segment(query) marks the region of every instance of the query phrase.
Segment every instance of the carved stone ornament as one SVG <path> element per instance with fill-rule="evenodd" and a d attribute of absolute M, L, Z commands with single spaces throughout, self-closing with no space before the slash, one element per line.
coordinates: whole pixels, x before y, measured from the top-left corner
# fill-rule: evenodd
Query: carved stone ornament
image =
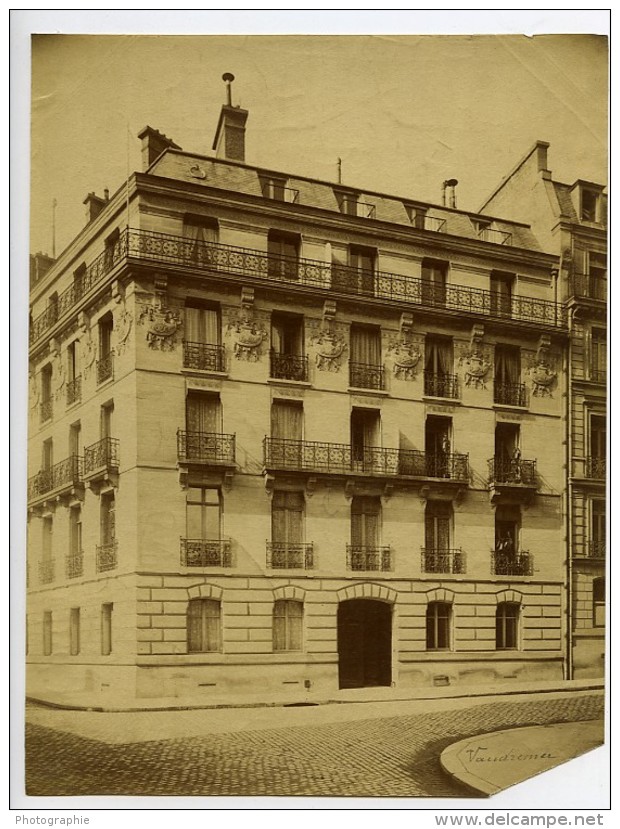
<path fill-rule="evenodd" d="M 347 346 L 343 335 L 333 330 L 336 304 L 333 300 L 326 300 L 324 304 L 322 323 L 317 333 L 310 340 L 316 351 L 316 365 L 319 370 L 325 370 L 335 372 L 339 371 L 342 359 Z"/>
<path fill-rule="evenodd" d="M 491 361 L 487 352 L 483 347 L 483 341 L 484 331 L 483 326 L 477 325 L 473 325 L 469 346 L 462 351 L 459 360 L 459 365 L 464 366 L 465 385 L 469 387 L 486 389 L 486 377 L 491 366 Z"/>
<path fill-rule="evenodd" d="M 268 335 L 262 323 L 254 319 L 254 290 L 249 288 L 242 288 L 241 297 L 241 308 L 235 316 L 231 316 L 227 329 L 232 332 L 233 346 L 233 353 L 237 359 L 252 362 L 258 362 L 262 354 L 262 344 Z"/>
<path fill-rule="evenodd" d="M 57 400 L 61 400 L 64 396 L 66 377 L 66 370 L 65 361 L 61 358 L 65 355 L 56 350 L 54 361 L 52 376 L 54 383 L 53 397 Z"/>
<path fill-rule="evenodd" d="M 97 348 L 90 329 L 86 332 L 86 336 L 82 340 L 82 364 L 84 377 L 87 377 L 95 361 L 97 354 Z"/>
<path fill-rule="evenodd" d="M 126 306 L 126 304 L 123 300 L 121 309 L 115 313 L 115 323 L 116 343 L 115 354 L 122 354 L 127 346 L 133 323 L 133 316 L 130 310 Z"/>
<path fill-rule="evenodd" d="M 393 364 L 393 370 L 394 376 L 398 379 L 407 380 L 411 380 L 415 379 L 417 366 L 421 356 L 421 351 L 418 344 L 413 342 L 408 339 L 401 337 L 402 338 L 392 340 L 387 351 L 387 356 L 392 358 Z"/>
<path fill-rule="evenodd" d="M 29 397 L 30 409 L 35 410 L 38 408 L 40 400 L 40 394 L 39 385 L 37 381 L 37 376 L 35 370 L 30 370 L 29 375 Z"/>
<path fill-rule="evenodd" d="M 528 372 L 532 385 L 532 394 L 536 397 L 552 397 L 551 389 L 556 381 L 557 373 L 554 369 L 550 355 L 550 340 L 548 335 L 542 335 L 540 339 L 536 355 L 530 363 Z"/>
<path fill-rule="evenodd" d="M 151 349 L 165 351 L 172 351 L 177 345 L 177 333 L 182 324 L 181 316 L 179 310 L 168 307 L 165 283 L 158 289 L 158 283 L 156 279 L 156 289 L 150 303 L 143 305 L 138 321 L 142 325 L 147 325 L 146 341 Z"/>

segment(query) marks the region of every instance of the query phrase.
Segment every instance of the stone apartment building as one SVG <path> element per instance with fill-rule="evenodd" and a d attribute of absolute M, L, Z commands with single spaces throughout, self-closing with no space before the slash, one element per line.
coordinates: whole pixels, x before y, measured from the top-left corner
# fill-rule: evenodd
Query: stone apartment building
<path fill-rule="evenodd" d="M 501 211 L 469 212 L 456 207 L 456 180 L 445 181 L 439 206 L 262 168 L 245 162 L 246 112 L 228 100 L 221 112 L 211 156 L 188 152 L 150 126 L 142 130 L 143 167 L 112 195 L 87 195 L 88 224 L 54 262 L 37 258 L 31 284 L 27 611 L 29 692 L 43 698 L 78 690 L 99 701 L 124 695 L 210 699 L 231 692 L 327 692 L 367 686 L 423 687 L 566 677 L 568 614 L 564 499 L 568 325 L 557 252 L 542 250 L 528 222 L 500 219 Z M 582 462 L 570 486 L 586 493 L 593 483 Z"/>
<path fill-rule="evenodd" d="M 567 437 L 568 455 L 567 465 L 569 600 L 571 625 L 571 649 L 568 655 L 570 675 L 576 677 L 602 676 L 604 672 L 606 583 L 606 424 L 607 280 L 607 193 L 604 185 L 582 180 L 567 184 L 554 180 L 547 159 L 549 143 L 538 141 L 488 198 L 481 209 L 495 211 L 518 220 L 527 217 L 537 238 L 545 251 L 555 254 L 560 260 L 559 297 L 566 304 L 569 333 Z"/>

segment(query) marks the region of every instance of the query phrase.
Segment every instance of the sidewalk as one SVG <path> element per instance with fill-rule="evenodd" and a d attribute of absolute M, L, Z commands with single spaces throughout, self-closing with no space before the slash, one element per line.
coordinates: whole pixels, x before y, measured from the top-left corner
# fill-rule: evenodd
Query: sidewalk
<path fill-rule="evenodd" d="M 337 690 L 331 693 L 303 692 L 297 691 L 278 694 L 257 692 L 251 695 L 202 696 L 184 697 L 137 698 L 104 692 L 96 695 L 87 692 L 63 693 L 50 691 L 43 697 L 36 694 L 27 695 L 27 701 L 59 709 L 110 712 L 154 711 L 236 708 L 289 707 L 378 702 L 391 702 L 423 700 L 456 699 L 479 697 L 494 697 L 533 693 L 549 693 L 602 690 L 605 682 L 601 679 L 540 682 L 519 682 L 434 688 L 422 687 L 399 688 L 383 687 Z"/>

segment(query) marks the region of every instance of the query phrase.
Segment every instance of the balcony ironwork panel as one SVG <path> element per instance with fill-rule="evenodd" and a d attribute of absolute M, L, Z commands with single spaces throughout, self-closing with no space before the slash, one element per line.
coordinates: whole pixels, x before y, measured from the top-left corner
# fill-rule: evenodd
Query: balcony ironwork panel
<path fill-rule="evenodd" d="M 526 389 L 525 384 L 520 383 L 510 384 L 496 382 L 494 385 L 494 403 L 502 405 L 522 407 L 526 407 Z"/>
<path fill-rule="evenodd" d="M 392 552 L 390 546 L 375 546 L 357 545 L 347 544 L 347 569 L 355 571 L 392 571 Z"/>
<path fill-rule="evenodd" d="M 67 405 L 71 405 L 80 401 L 81 399 L 82 386 L 81 375 L 70 381 L 67 382 L 66 391 L 66 401 Z"/>
<path fill-rule="evenodd" d="M 312 569 L 314 565 L 313 552 L 313 542 L 288 542 L 268 541 L 266 544 L 266 566 L 271 569 Z"/>
<path fill-rule="evenodd" d="M 594 368 L 590 368 L 589 373 L 589 379 L 593 382 L 598 384 L 605 385 L 607 381 L 607 373 L 606 369 Z"/>
<path fill-rule="evenodd" d="M 606 476 L 606 458 L 592 457 L 588 457 L 586 460 L 586 477 L 593 479 L 605 480 Z"/>
<path fill-rule="evenodd" d="M 424 370 L 424 395 L 452 399 L 458 399 L 458 375 L 438 373 Z"/>
<path fill-rule="evenodd" d="M 84 449 L 84 475 L 91 475 L 100 470 L 114 471 L 118 471 L 119 463 L 119 440 L 115 438 L 106 437 Z"/>
<path fill-rule="evenodd" d="M 536 461 L 532 460 L 508 459 L 496 457 L 488 460 L 488 474 L 490 483 L 494 483 L 520 485 L 526 487 L 537 487 L 538 483 L 536 469 Z"/>
<path fill-rule="evenodd" d="M 96 368 L 97 384 L 101 384 L 113 377 L 113 354 L 111 353 L 96 361 Z"/>
<path fill-rule="evenodd" d="M 385 371 L 383 366 L 354 362 L 349 362 L 349 383 L 351 387 L 381 390 L 385 389 Z"/>
<path fill-rule="evenodd" d="M 235 435 L 225 434 L 178 430 L 177 435 L 177 447 L 179 460 L 188 463 L 209 463 L 222 464 L 235 466 Z"/>
<path fill-rule="evenodd" d="M 50 493 L 72 488 L 82 482 L 83 476 L 83 457 L 72 455 L 56 464 L 48 470 L 42 470 L 28 480 L 28 501 L 33 501 Z"/>
<path fill-rule="evenodd" d="M 571 279 L 571 287 L 573 296 L 607 302 L 607 279 L 588 274 L 574 274 Z"/>
<path fill-rule="evenodd" d="M 55 577 L 55 563 L 54 559 L 46 559 L 39 562 L 39 580 L 41 584 L 48 584 L 54 581 Z"/>
<path fill-rule="evenodd" d="M 270 355 L 270 377 L 276 379 L 281 379 L 308 382 L 308 360 L 307 356 L 281 353 L 271 350 Z"/>
<path fill-rule="evenodd" d="M 181 538 L 181 565 L 185 567 L 231 567 L 231 546 L 230 539 L 195 539 Z"/>
<path fill-rule="evenodd" d="M 305 287 L 336 290 L 351 294 L 369 293 L 381 299 L 433 308 L 438 305 L 447 309 L 471 315 L 502 319 L 508 318 L 545 327 L 566 328 L 566 311 L 561 303 L 513 295 L 509 312 L 496 310 L 496 296 L 490 291 L 464 286 L 448 284 L 441 288 L 441 297 L 428 293 L 420 278 L 386 272 L 371 273 L 369 282 L 365 276 L 360 284 L 360 272 L 357 268 L 339 265 L 337 285 L 332 285 L 332 264 L 294 257 L 271 256 L 263 251 L 202 241 L 151 231 L 129 229 L 121 232 L 115 245 L 101 254 L 85 270 L 79 290 L 73 284 L 60 295 L 54 309 L 48 308 L 31 322 L 30 342 L 34 343 L 118 264 L 128 258 L 162 264 L 176 265 L 273 281 L 293 281 Z M 349 272 L 350 278 L 342 278 Z"/>
<path fill-rule="evenodd" d="M 462 574 L 466 573 L 466 566 L 465 555 L 460 548 L 454 549 L 440 549 L 422 548 L 421 559 L 421 566 L 422 572 L 427 573 Z"/>
<path fill-rule="evenodd" d="M 533 574 L 533 558 L 529 552 L 515 552 L 491 551 L 491 573 L 495 575 L 506 576 L 529 576 Z"/>
<path fill-rule="evenodd" d="M 183 366 L 190 369 L 221 372 L 225 371 L 225 350 L 223 346 L 219 345 L 187 341 L 183 341 Z"/>
<path fill-rule="evenodd" d="M 98 573 L 112 570 L 117 567 L 118 559 L 118 544 L 116 540 L 96 547 L 96 569 Z"/>
<path fill-rule="evenodd" d="M 53 415 L 53 400 L 49 399 L 44 401 L 40 403 L 40 422 L 44 423 L 52 419 Z"/>
<path fill-rule="evenodd" d="M 586 549 L 586 554 L 589 559 L 606 559 L 606 540 L 592 540 L 588 542 Z"/>
<path fill-rule="evenodd" d="M 53 488 L 53 480 L 52 469 L 40 471 L 28 480 L 28 495 L 27 493 L 28 503 L 50 492 Z"/>
<path fill-rule="evenodd" d="M 83 552 L 78 552 L 80 553 L 71 554 L 67 556 L 65 561 L 66 575 L 68 579 L 81 577 L 83 574 Z"/>

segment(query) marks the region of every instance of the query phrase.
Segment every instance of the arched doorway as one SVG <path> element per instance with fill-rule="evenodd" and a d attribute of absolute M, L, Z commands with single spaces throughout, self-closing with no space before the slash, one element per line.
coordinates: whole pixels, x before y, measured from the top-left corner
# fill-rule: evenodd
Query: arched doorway
<path fill-rule="evenodd" d="M 352 599 L 341 602 L 338 609 L 338 620 L 339 688 L 350 688 L 391 685 L 391 642 L 392 608 L 388 603 L 371 599 Z"/>

